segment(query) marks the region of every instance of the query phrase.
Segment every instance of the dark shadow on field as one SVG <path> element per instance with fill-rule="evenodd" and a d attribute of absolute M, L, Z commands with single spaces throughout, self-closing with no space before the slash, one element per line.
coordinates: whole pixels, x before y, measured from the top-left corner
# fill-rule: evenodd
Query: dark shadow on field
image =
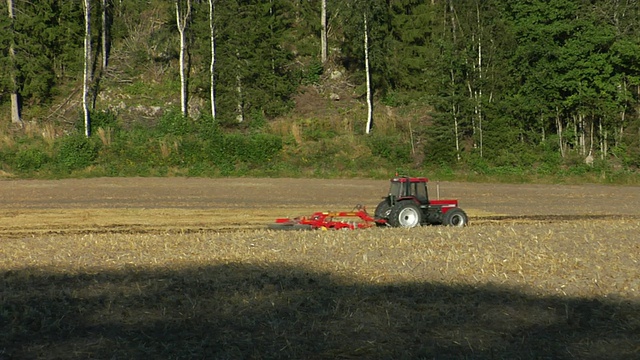
<path fill-rule="evenodd" d="M 71 275 L 48 273 L 40 268 L 0 273 L 0 359 L 75 359 L 79 358 L 118 359 L 327 359 L 346 358 L 393 359 L 640 359 L 640 304 L 608 299 L 541 297 L 526 295 L 511 288 L 454 286 L 431 283 L 406 283 L 390 286 L 354 283 L 331 274 L 315 273 L 302 268 L 279 265 L 228 264 L 223 266 L 160 271 L 130 268 L 118 272 Z"/>

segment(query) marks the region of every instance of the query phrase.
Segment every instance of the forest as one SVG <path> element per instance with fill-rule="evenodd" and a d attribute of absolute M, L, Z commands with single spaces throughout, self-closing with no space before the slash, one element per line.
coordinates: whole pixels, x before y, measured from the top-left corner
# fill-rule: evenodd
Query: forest
<path fill-rule="evenodd" d="M 526 180 L 540 179 L 638 183 L 640 163 L 640 5 L 638 0 L 186 0 L 6 0 L 0 4 L 0 177 L 139 176 L 345 176 L 388 177 L 391 172 L 431 173 L 443 178 Z"/>

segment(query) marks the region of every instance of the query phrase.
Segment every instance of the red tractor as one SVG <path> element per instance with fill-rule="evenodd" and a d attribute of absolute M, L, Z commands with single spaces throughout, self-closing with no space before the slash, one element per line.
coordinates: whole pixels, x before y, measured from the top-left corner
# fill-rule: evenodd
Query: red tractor
<path fill-rule="evenodd" d="M 468 215 L 458 207 L 458 200 L 430 200 L 428 195 L 427 178 L 399 176 L 391 179 L 389 193 L 378 205 L 374 214 L 375 223 L 379 226 L 386 226 L 411 228 L 422 225 L 444 225 L 462 227 L 468 224 Z"/>
<path fill-rule="evenodd" d="M 337 230 L 346 229 L 363 229 L 378 226 L 385 226 L 410 228 L 422 225 L 445 225 L 461 227 L 467 225 L 468 218 L 465 212 L 459 208 L 457 200 L 429 200 L 427 189 L 427 178 L 421 177 L 415 177 L 397 176 L 391 180 L 389 193 L 377 207 L 373 218 L 371 217 L 364 206 L 358 204 L 353 211 L 343 212 L 317 212 L 311 215 L 293 218 L 278 218 L 273 224 L 269 224 L 269 229 L 280 230 L 300 230 L 333 229 Z"/>

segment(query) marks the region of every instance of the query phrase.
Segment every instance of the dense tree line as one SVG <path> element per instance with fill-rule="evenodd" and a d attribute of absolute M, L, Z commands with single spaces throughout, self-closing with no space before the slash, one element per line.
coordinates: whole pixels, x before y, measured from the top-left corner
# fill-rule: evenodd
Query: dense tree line
<path fill-rule="evenodd" d="M 616 158 L 626 166 L 640 167 L 640 0 L 365 0 L 343 1 L 322 0 L 91 0 L 91 15 L 94 31 L 91 35 L 94 51 L 92 88 L 94 99 L 100 91 L 100 76 L 105 76 L 109 51 L 141 35 L 141 27 L 149 28 L 148 48 L 135 54 L 133 66 L 148 63 L 165 63 L 177 72 L 182 32 L 186 51 L 187 95 L 211 100 L 212 116 L 226 124 L 253 117 L 272 119 L 290 111 L 295 88 L 322 72 L 324 57 L 350 71 L 350 81 L 371 91 L 375 102 L 392 106 L 431 105 L 433 122 L 424 132 L 428 141 L 424 150 L 431 162 L 456 163 L 467 156 L 500 165 L 534 163 L 526 156 L 542 149 L 556 153 L 560 159 L 575 156 L 590 162 Z M 68 84 L 82 78 L 83 63 L 84 19 L 82 2 L 61 0 L 26 1 L 8 0 L 0 6 L 0 41 L 2 45 L 0 83 L 0 103 L 12 102 L 11 93 L 19 96 L 23 107 L 47 102 Z M 151 19 L 164 19 L 157 24 L 143 24 Z M 326 49 L 321 44 L 325 31 L 328 36 Z M 161 12 L 161 16 L 151 17 L 149 11 Z"/>

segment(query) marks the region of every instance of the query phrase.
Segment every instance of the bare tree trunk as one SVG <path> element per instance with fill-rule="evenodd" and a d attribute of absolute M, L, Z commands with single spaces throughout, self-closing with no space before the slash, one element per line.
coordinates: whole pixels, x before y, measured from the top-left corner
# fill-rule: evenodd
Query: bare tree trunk
<path fill-rule="evenodd" d="M 102 66 L 103 72 L 107 67 L 108 63 L 110 42 L 109 35 L 110 37 L 109 30 L 109 23 L 108 12 L 109 0 L 102 0 Z"/>
<path fill-rule="evenodd" d="M 216 108 L 215 85 L 215 71 L 216 55 L 215 51 L 216 45 L 215 38 L 214 15 L 215 7 L 214 0 L 209 0 L 209 15 L 210 35 L 211 51 L 210 74 L 210 85 L 211 89 L 210 91 L 211 111 L 212 119 L 215 120 L 216 116 Z"/>
<path fill-rule="evenodd" d="M 85 19 L 84 57 L 83 86 L 83 104 L 84 118 L 85 136 L 90 137 L 90 117 L 88 95 L 90 82 L 92 78 L 91 69 L 91 53 L 92 55 L 91 40 L 90 15 L 91 11 L 91 0 L 83 0 L 85 13 L 84 15 Z"/>
<path fill-rule="evenodd" d="M 480 84 L 476 92 L 476 102 L 477 116 L 479 128 L 480 156 L 483 157 L 483 107 L 482 109 L 483 91 L 482 86 Z M 477 11 L 478 41 L 477 40 L 478 51 L 478 59 L 477 63 L 478 71 L 478 76 L 481 84 L 483 80 L 483 64 L 482 41 L 482 30 L 480 18 L 480 14 L 479 5 L 476 3 Z"/>
<path fill-rule="evenodd" d="M 373 124 L 373 105 L 372 101 L 371 80 L 369 60 L 369 51 L 368 30 L 367 17 L 365 12 L 364 17 L 364 44 L 365 66 L 366 75 L 367 97 L 367 103 L 368 113 L 366 129 L 366 134 L 369 134 L 371 132 Z"/>
<path fill-rule="evenodd" d="M 546 141 L 546 133 L 544 121 L 544 116 L 541 110 L 540 115 L 540 123 L 541 139 L 541 143 L 547 142 Z"/>
<path fill-rule="evenodd" d="M 240 65 L 240 54 L 239 49 L 236 49 L 236 56 L 238 60 L 236 79 L 236 89 L 238 98 L 237 107 L 237 113 L 236 120 L 240 123 L 244 121 L 245 115 L 244 117 L 243 85 L 241 76 Z"/>
<path fill-rule="evenodd" d="M 583 137 L 580 133 L 580 131 L 582 131 L 579 115 L 573 115 L 573 131 L 575 135 L 575 140 L 574 140 L 577 147 L 574 149 L 580 154 L 582 154 L 583 142 L 584 138 Z"/>
<path fill-rule="evenodd" d="M 451 81 L 452 114 L 454 122 L 454 132 L 456 148 L 456 157 L 459 162 L 461 160 L 460 137 L 459 130 L 458 111 L 458 107 L 455 101 L 455 92 L 456 94 L 455 84 L 456 80 L 455 75 L 455 71 L 452 64 L 450 69 Z M 452 34 L 453 46 L 455 46 L 457 42 L 457 29 L 455 17 L 454 13 L 453 0 L 449 0 L 449 10 Z M 434 3 L 432 0 L 432 6 Z"/>
<path fill-rule="evenodd" d="M 188 96 L 187 92 L 188 88 L 186 70 L 187 72 L 186 59 L 187 46 L 186 41 L 186 29 L 191 13 L 191 0 L 186 0 L 186 9 L 183 9 L 181 5 L 181 0 L 176 0 L 176 20 L 180 38 L 180 68 L 181 90 L 181 111 L 183 116 L 188 116 Z"/>
<path fill-rule="evenodd" d="M 566 157 L 565 156 L 565 148 L 563 138 L 563 125 L 560 116 L 559 110 L 560 109 L 556 108 L 556 124 L 558 137 L 560 153 L 562 158 Z"/>
<path fill-rule="evenodd" d="M 620 122 L 619 126 L 612 126 L 615 130 L 613 134 L 614 147 L 619 145 L 622 140 L 624 134 L 624 130 L 626 125 L 626 117 L 628 105 L 627 99 L 628 95 L 628 85 L 627 78 L 624 76 L 619 86 L 619 92 L 621 89 L 622 93 L 621 97 L 623 98 L 622 105 L 620 111 Z"/>
<path fill-rule="evenodd" d="M 454 131 L 456 151 L 456 155 L 457 161 L 461 161 L 460 142 L 459 128 L 458 119 L 458 108 L 455 102 L 456 101 L 452 101 L 452 114 L 454 122 Z M 455 96 L 455 73 L 452 68 L 450 71 L 451 76 L 452 100 Z"/>
<path fill-rule="evenodd" d="M 322 0 L 321 9 L 321 60 L 323 64 L 327 61 L 327 21 L 326 4 L 326 0 Z"/>
<path fill-rule="evenodd" d="M 599 121 L 600 146 L 601 154 L 601 160 L 605 160 L 608 152 L 608 129 L 604 128 L 602 117 Z M 593 135 L 592 133 L 592 137 L 593 139 Z"/>
<path fill-rule="evenodd" d="M 9 49 L 9 54 L 11 66 L 9 70 L 10 74 L 12 88 L 11 91 L 11 115 L 12 123 L 22 125 L 23 123 L 21 116 L 21 108 L 20 99 L 16 75 L 16 65 L 14 44 L 15 42 L 13 29 L 13 25 L 15 18 L 13 0 L 7 0 L 8 12 L 10 24 L 11 38 Z"/>
<path fill-rule="evenodd" d="M 586 156 L 586 133 L 585 120 L 585 116 L 581 114 L 578 115 L 579 122 L 580 131 L 579 129 L 580 142 L 580 154 L 584 156 L 585 154 Z"/>

